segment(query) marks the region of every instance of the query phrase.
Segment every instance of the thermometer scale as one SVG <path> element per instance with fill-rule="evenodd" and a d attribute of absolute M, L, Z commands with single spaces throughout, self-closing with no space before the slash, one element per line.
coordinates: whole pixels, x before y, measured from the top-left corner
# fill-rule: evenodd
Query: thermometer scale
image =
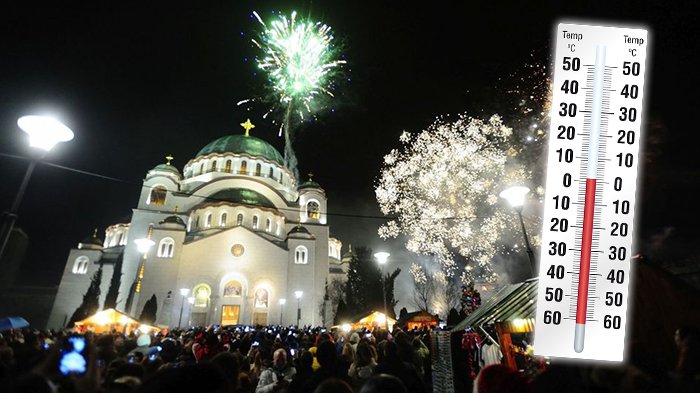
<path fill-rule="evenodd" d="M 558 25 L 546 187 L 534 351 L 538 355 L 597 360 L 619 361 L 623 359 L 637 173 L 638 166 L 647 36 L 647 30 L 570 24 L 563 23 Z"/>

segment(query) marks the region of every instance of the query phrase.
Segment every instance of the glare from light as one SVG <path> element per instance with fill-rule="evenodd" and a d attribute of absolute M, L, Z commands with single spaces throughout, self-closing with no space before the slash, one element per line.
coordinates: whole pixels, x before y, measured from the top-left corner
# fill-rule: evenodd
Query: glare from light
<path fill-rule="evenodd" d="M 58 143 L 73 140 L 74 134 L 71 129 L 53 117 L 31 115 L 20 117 L 17 121 L 18 126 L 29 135 L 29 142 L 31 147 L 39 148 L 48 152 Z"/>
<path fill-rule="evenodd" d="M 143 239 L 138 239 L 134 240 L 135 245 L 136 243 L 137 249 L 141 254 L 146 254 L 149 250 L 155 243 L 153 240 L 145 238 L 141 238 Z"/>
<path fill-rule="evenodd" d="M 280 300 L 279 298 L 279 304 L 282 305 L 282 306 L 286 304 L 286 300 L 285 298 L 281 298 Z"/>
<path fill-rule="evenodd" d="M 344 332 L 346 333 L 350 332 L 352 328 L 350 324 L 343 324 L 341 327 Z"/>
<path fill-rule="evenodd" d="M 296 299 L 300 299 L 303 295 L 303 291 L 296 291 L 294 292 Z"/>
<path fill-rule="evenodd" d="M 390 253 L 386 252 L 378 252 L 374 254 L 374 255 L 380 265 L 381 263 L 382 265 L 386 263 L 390 255 Z"/>
<path fill-rule="evenodd" d="M 195 297 L 189 297 L 187 298 L 188 304 L 193 305 L 195 302 Z"/>
<path fill-rule="evenodd" d="M 189 294 L 189 288 L 181 288 L 179 291 L 182 296 L 185 297 Z"/>
<path fill-rule="evenodd" d="M 499 194 L 499 198 L 500 197 L 507 200 L 510 205 L 514 208 L 518 208 L 523 206 L 525 201 L 525 196 L 529 193 L 530 189 L 524 186 L 513 186 L 506 189 Z"/>

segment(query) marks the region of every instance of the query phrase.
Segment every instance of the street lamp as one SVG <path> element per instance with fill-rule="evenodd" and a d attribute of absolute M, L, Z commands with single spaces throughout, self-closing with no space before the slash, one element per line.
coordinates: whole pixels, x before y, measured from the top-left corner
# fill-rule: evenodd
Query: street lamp
<path fill-rule="evenodd" d="M 178 322 L 178 329 L 182 328 L 181 327 L 181 320 L 183 312 L 185 300 L 187 296 L 189 293 L 189 289 L 187 288 L 181 288 L 179 291 L 182 296 L 182 298 L 180 314 Z"/>
<path fill-rule="evenodd" d="M 388 322 L 388 313 L 386 299 L 386 286 L 384 274 L 384 267 L 391 253 L 385 252 L 378 252 L 374 254 L 374 255 L 378 262 L 381 266 L 382 285 L 383 301 L 384 305 L 385 323 L 385 327 L 387 331 L 389 331 Z"/>
<path fill-rule="evenodd" d="M 301 316 L 300 300 L 303 294 L 303 291 L 295 291 L 294 293 L 297 300 L 297 322 L 296 326 L 299 327 Z"/>
<path fill-rule="evenodd" d="M 134 240 L 138 251 L 142 256 L 141 262 L 135 278 L 134 291 L 133 299 L 131 304 L 127 304 L 126 311 L 130 310 L 130 315 L 135 315 L 136 311 L 135 309 L 139 302 L 142 282 L 143 276 L 144 278 L 145 266 L 148 252 L 155 243 L 154 241 L 148 238 L 143 238 Z"/>
<path fill-rule="evenodd" d="M 44 154 L 48 153 L 57 143 L 72 140 L 74 135 L 72 131 L 66 126 L 54 118 L 45 116 L 24 116 L 18 119 L 17 123 L 20 128 L 29 135 L 29 141 L 30 147 L 34 147 L 45 151 L 38 158 L 34 157 L 31 159 L 19 189 L 11 206 L 10 210 L 4 213 L 5 218 L 2 232 L 2 238 L 0 238 L 0 260 L 3 255 L 18 216 L 18 209 L 21 202 L 31 176 L 38 160 L 42 158 Z"/>
<path fill-rule="evenodd" d="M 535 276 L 535 264 L 534 255 L 526 231 L 522 215 L 522 211 L 525 200 L 525 196 L 529 193 L 530 189 L 528 187 L 520 186 L 513 186 L 506 189 L 499 194 L 500 198 L 506 199 L 511 206 L 518 214 L 526 245 L 526 249 L 531 267 L 531 275 Z"/>
<path fill-rule="evenodd" d="M 280 327 L 282 324 L 283 317 L 282 319 L 283 313 L 283 308 L 286 303 L 286 299 L 285 298 L 281 298 L 280 300 L 279 298 L 280 312 Z"/>
<path fill-rule="evenodd" d="M 187 298 L 187 301 L 189 305 L 189 313 L 188 326 L 192 326 L 192 308 L 195 302 L 195 297 L 192 296 Z"/>

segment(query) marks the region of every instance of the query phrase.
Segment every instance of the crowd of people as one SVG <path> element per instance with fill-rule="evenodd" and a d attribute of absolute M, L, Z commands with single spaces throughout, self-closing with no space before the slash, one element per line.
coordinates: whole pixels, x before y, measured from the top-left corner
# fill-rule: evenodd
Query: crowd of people
<path fill-rule="evenodd" d="M 63 372 L 65 350 L 75 333 L 66 332 L 44 332 L 26 329 L 5 332 L 0 341 L 0 391 L 25 392 L 46 392 L 59 391 L 88 393 L 99 392 L 117 393 L 140 392 L 217 392 L 256 393 L 279 392 L 376 392 L 385 391 L 421 393 L 430 391 L 429 330 L 402 331 L 397 329 L 390 333 L 385 330 L 329 331 L 324 328 L 246 327 L 212 327 L 165 331 L 149 334 L 135 332 L 127 336 L 116 332 L 96 335 L 89 333 L 84 335 L 85 348 L 82 352 L 85 362 L 84 372 Z"/>
<path fill-rule="evenodd" d="M 30 329 L 6 331 L 0 334 L 0 392 L 75 392 L 80 393 L 185 392 L 250 393 L 287 392 L 317 393 L 432 392 L 430 340 L 432 330 L 395 330 L 391 332 L 382 329 L 350 331 L 286 327 L 212 327 L 164 331 L 149 334 L 136 332 L 126 335 L 117 332 L 79 335 L 68 331 L 46 332 Z M 578 392 L 620 392 L 655 391 L 700 392 L 700 337 L 695 329 L 680 329 L 675 337 L 679 353 L 679 362 L 673 374 L 664 375 L 646 363 L 647 359 L 633 348 L 630 352 L 631 361 L 623 368 L 588 367 L 556 364 L 534 378 L 500 364 L 484 367 L 465 390 L 480 393 Z"/>

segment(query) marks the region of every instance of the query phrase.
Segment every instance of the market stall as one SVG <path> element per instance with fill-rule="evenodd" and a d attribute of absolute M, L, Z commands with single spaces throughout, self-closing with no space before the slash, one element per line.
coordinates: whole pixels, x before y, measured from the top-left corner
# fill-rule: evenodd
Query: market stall
<path fill-rule="evenodd" d="M 423 311 L 418 311 L 414 312 L 408 313 L 401 318 L 397 321 L 397 325 L 402 328 L 409 330 L 418 329 L 437 327 L 440 321 L 438 315 L 431 315 L 430 313 Z"/>
<path fill-rule="evenodd" d="M 504 358 L 504 363 L 514 369 L 523 370 L 531 366 L 529 363 L 532 357 L 532 334 L 534 330 L 534 322 L 538 280 L 534 278 L 524 282 L 505 286 L 473 313 L 453 328 L 451 332 L 463 332 L 464 347 L 468 350 L 474 351 L 481 350 L 481 344 L 485 339 L 497 345 Z M 474 360 L 478 364 L 480 353 L 474 356 Z"/>
<path fill-rule="evenodd" d="M 148 333 L 154 331 L 161 331 L 156 327 L 141 323 L 125 314 L 114 309 L 109 309 L 100 311 L 89 317 L 83 320 L 76 322 L 74 329 L 81 332 L 91 331 L 97 333 L 101 333 L 113 331 L 128 334 L 137 329 L 142 333 Z"/>
<path fill-rule="evenodd" d="M 397 320 L 387 316 L 383 313 L 375 311 L 361 314 L 350 319 L 342 325 L 350 325 L 352 330 L 356 330 L 364 328 L 370 330 L 377 328 L 385 328 L 388 321 L 388 327 L 390 331 L 393 329 L 394 324 L 396 324 Z"/>

